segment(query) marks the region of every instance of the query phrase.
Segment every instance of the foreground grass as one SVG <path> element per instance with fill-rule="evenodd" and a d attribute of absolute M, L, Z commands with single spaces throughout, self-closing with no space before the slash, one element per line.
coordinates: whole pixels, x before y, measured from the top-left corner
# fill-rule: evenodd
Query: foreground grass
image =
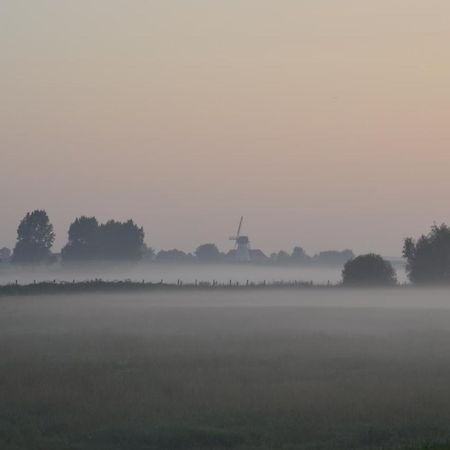
<path fill-rule="evenodd" d="M 442 444 L 440 445 L 428 445 L 423 447 L 422 446 L 420 450 L 450 450 L 450 444 Z M 412 450 L 414 449 L 409 449 Z M 416 450 L 415 448 L 414 450 Z"/>
<path fill-rule="evenodd" d="M 215 281 L 202 281 L 189 284 L 183 284 L 180 280 L 176 283 L 152 282 L 124 280 L 112 281 L 107 281 L 100 279 L 95 280 L 66 282 L 68 281 L 54 281 L 36 282 L 28 284 L 9 283 L 11 284 L 0 285 L 0 297 L 13 296 L 24 296 L 78 294 L 109 293 L 127 293 L 177 291 L 182 291 L 227 290 L 268 290 L 310 288 L 328 289 L 334 287 L 343 287 L 339 284 L 331 284 L 315 285 L 311 282 L 293 281 L 273 281 L 268 283 L 264 282 L 255 283 L 247 281 L 246 283 L 233 282 L 225 283 L 219 283 Z M 390 288 L 401 287 L 399 286 L 391 287 Z"/>
<path fill-rule="evenodd" d="M 306 308 L 148 307 L 144 299 L 50 298 L 15 299 L 0 303 L 0 449 L 70 450 L 269 449 L 420 449 L 421 442 L 447 442 L 450 432 L 450 313 L 443 311 L 399 311 L 311 309 Z M 445 450 L 449 446 L 425 447 L 429 450 Z"/>

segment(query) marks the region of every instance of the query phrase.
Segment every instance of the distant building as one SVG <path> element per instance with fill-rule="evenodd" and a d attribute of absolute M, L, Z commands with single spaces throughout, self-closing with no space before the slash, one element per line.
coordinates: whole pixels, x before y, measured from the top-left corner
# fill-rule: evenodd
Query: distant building
<path fill-rule="evenodd" d="M 248 249 L 248 258 L 244 260 L 239 258 L 238 250 L 234 249 L 226 253 L 224 259 L 227 262 L 240 262 L 259 263 L 263 263 L 268 261 L 269 259 L 262 250 L 258 249 Z"/>
<path fill-rule="evenodd" d="M 236 249 L 233 254 L 235 262 L 250 262 L 250 241 L 248 237 L 240 234 L 243 222 L 243 216 L 241 216 L 236 235 L 231 237 L 230 236 L 230 240 L 235 241 Z"/>
<path fill-rule="evenodd" d="M 268 257 L 259 249 L 250 249 L 249 251 L 250 261 L 256 263 L 260 263 L 268 261 Z"/>

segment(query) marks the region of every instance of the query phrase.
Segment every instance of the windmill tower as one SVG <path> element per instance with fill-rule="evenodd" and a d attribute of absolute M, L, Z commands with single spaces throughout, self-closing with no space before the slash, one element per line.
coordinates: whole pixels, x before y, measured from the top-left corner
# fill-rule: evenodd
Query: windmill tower
<path fill-rule="evenodd" d="M 229 239 L 235 241 L 235 245 L 236 251 L 235 255 L 236 261 L 241 262 L 249 262 L 250 260 L 249 247 L 250 249 L 250 242 L 248 236 L 243 236 L 240 234 L 243 222 L 243 216 L 241 216 L 236 235 Z"/>

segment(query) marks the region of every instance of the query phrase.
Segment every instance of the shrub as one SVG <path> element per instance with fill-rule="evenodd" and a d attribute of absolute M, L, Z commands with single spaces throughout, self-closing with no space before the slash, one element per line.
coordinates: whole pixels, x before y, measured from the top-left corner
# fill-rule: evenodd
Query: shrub
<path fill-rule="evenodd" d="M 346 263 L 342 272 L 343 284 L 348 285 L 375 286 L 373 285 L 384 286 L 391 286 L 397 284 L 396 275 L 391 263 L 385 260 L 379 255 L 371 253 L 371 254 L 362 255 L 350 260 Z"/>

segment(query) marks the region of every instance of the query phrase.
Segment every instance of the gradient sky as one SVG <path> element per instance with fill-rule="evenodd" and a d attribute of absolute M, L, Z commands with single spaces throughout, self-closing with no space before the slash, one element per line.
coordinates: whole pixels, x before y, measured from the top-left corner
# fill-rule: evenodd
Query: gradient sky
<path fill-rule="evenodd" d="M 17 224 L 27 210 L 46 208 L 57 232 L 56 250 L 64 243 L 69 223 L 78 215 L 96 215 L 100 220 L 132 218 L 146 230 L 148 244 L 156 248 L 194 249 L 200 243 L 212 241 L 227 250 L 241 214 L 245 215 L 244 231 L 250 235 L 253 247 L 269 251 L 301 245 L 310 253 L 330 248 L 352 248 L 357 252 L 376 251 L 388 255 L 400 255 L 403 237 L 424 232 L 434 222 L 450 221 L 450 2 L 446 0 L 88 0 L 0 0 L 0 246 L 14 244 Z"/>

